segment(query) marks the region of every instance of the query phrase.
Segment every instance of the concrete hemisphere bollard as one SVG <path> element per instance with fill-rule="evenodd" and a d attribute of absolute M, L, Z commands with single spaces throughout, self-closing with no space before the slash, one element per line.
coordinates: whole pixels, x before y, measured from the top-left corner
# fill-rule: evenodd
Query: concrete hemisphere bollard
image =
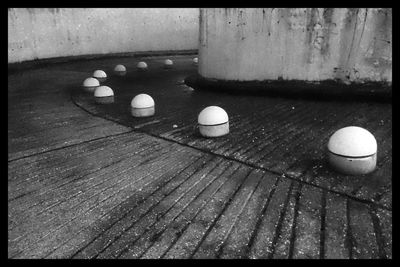
<path fill-rule="evenodd" d="M 137 69 L 140 71 L 146 71 L 148 68 L 148 66 L 146 62 L 141 61 L 141 63 L 140 61 L 137 65 Z"/>
<path fill-rule="evenodd" d="M 94 72 L 92 76 L 97 79 L 100 83 L 105 82 L 107 80 L 107 76 L 105 72 L 102 70 L 98 70 L 94 71 Z"/>
<path fill-rule="evenodd" d="M 90 78 L 85 79 L 82 85 L 83 88 L 86 92 L 93 93 L 98 86 L 100 86 L 100 84 L 98 80 L 92 77 L 88 77 Z"/>
<path fill-rule="evenodd" d="M 155 103 L 152 97 L 147 94 L 139 94 L 134 97 L 131 102 L 131 115 L 134 117 L 146 117 L 153 116 L 155 113 Z"/>
<path fill-rule="evenodd" d="M 114 69 L 114 73 L 118 76 L 123 76 L 125 75 L 127 71 L 126 72 L 126 67 L 123 65 L 119 64 L 117 65 L 116 65 Z"/>
<path fill-rule="evenodd" d="M 94 92 L 95 102 L 99 104 L 109 104 L 114 102 L 114 93 L 112 89 L 110 87 L 106 86 L 99 86 Z"/>
<path fill-rule="evenodd" d="M 377 158 L 377 143 L 375 137 L 370 132 L 363 128 L 355 126 L 350 126 L 337 130 L 330 138 L 328 144 L 328 159 L 331 166 L 339 172 L 349 175 L 362 175 L 370 173 L 375 170 Z"/>
<path fill-rule="evenodd" d="M 229 119 L 228 115 L 225 110 L 217 106 L 210 106 L 205 108 L 199 113 L 198 118 L 198 124 L 199 130 L 201 135 L 205 137 L 216 137 L 223 136 L 229 133 Z"/>
<path fill-rule="evenodd" d="M 168 69 L 172 68 L 173 64 L 173 61 L 169 59 L 166 59 L 164 62 L 164 68 Z"/>

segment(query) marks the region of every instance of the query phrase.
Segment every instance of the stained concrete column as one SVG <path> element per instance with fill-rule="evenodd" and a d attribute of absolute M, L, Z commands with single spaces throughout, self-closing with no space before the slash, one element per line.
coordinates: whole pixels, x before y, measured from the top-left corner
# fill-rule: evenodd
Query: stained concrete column
<path fill-rule="evenodd" d="M 226 81 L 256 81 L 279 80 L 323 81 L 330 80 L 341 81 L 345 83 L 361 83 L 371 81 L 387 82 L 391 84 L 392 76 L 392 9 L 368 8 L 356 8 L 350 9 L 340 8 L 205 8 L 200 10 L 199 73 L 201 77 Z"/>

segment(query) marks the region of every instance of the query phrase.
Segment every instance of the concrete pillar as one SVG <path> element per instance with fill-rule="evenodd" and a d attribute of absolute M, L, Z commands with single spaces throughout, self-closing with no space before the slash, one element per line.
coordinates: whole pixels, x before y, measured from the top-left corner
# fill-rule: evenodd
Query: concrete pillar
<path fill-rule="evenodd" d="M 278 80 L 322 81 L 331 80 L 341 81 L 345 83 L 361 83 L 371 81 L 392 82 L 392 9 L 368 8 L 356 8 L 350 9 L 340 8 L 205 8 L 200 10 L 199 73 L 201 77 L 229 81 L 255 81 Z"/>

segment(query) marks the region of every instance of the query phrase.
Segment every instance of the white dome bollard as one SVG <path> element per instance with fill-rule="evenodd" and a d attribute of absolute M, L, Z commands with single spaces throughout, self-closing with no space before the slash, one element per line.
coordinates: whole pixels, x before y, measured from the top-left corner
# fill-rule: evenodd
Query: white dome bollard
<path fill-rule="evenodd" d="M 336 131 L 330 138 L 328 144 L 328 157 L 330 165 L 339 172 L 350 175 L 361 175 L 370 173 L 376 168 L 377 154 L 377 143 L 375 137 L 368 131 L 360 127 L 353 126 L 349 126 Z"/>
<path fill-rule="evenodd" d="M 124 76 L 126 73 L 126 67 L 123 65 L 119 64 L 117 65 L 116 65 L 114 69 L 114 73 L 119 76 Z"/>
<path fill-rule="evenodd" d="M 206 137 L 217 137 L 225 135 L 229 133 L 229 120 L 228 115 L 225 110 L 217 106 L 209 106 L 202 110 L 198 116 L 198 123 L 200 134 Z"/>
<path fill-rule="evenodd" d="M 109 104 L 114 102 L 114 95 L 113 91 L 110 87 L 106 86 L 99 86 L 94 92 L 95 102 L 101 104 Z"/>
<path fill-rule="evenodd" d="M 132 116 L 137 117 L 146 117 L 153 116 L 155 113 L 155 103 L 152 97 L 146 94 L 139 94 L 134 97 L 131 102 L 131 112 Z"/>
<path fill-rule="evenodd" d="M 173 64 L 173 61 L 169 59 L 166 59 L 164 62 L 164 68 L 168 69 L 172 68 Z"/>
<path fill-rule="evenodd" d="M 100 86 L 100 84 L 98 80 L 92 77 L 88 77 L 90 78 L 85 79 L 82 86 L 85 91 L 88 92 L 93 93 L 98 86 Z"/>
<path fill-rule="evenodd" d="M 140 71 L 144 71 L 148 69 L 148 67 L 146 63 L 144 62 L 139 62 L 137 65 L 137 69 Z"/>
<path fill-rule="evenodd" d="M 100 83 L 105 82 L 107 78 L 107 76 L 105 72 L 101 70 L 98 70 L 94 71 L 94 72 L 92 76 L 97 79 Z"/>

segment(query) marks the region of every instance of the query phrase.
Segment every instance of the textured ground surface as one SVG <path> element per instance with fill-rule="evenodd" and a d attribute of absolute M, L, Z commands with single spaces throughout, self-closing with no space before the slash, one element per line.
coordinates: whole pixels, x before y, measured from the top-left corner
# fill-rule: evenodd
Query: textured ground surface
<path fill-rule="evenodd" d="M 171 57 L 176 62 L 172 70 L 162 69 L 163 57 L 144 58 L 149 65 L 149 72 L 136 72 L 134 66 L 142 59 L 129 57 L 54 64 L 9 74 L 8 89 L 8 209 L 8 258 L 274 258 L 392 258 L 392 110 L 390 104 L 375 103 L 323 102 L 307 100 L 232 95 L 195 91 L 183 83 L 184 78 L 197 71 L 191 60 L 194 56 Z M 374 134 L 378 142 L 378 169 L 370 175 L 355 177 L 340 175 L 330 170 L 325 161 L 325 145 L 330 135 L 338 128 L 350 125 L 365 127 Z M 215 139 L 206 139 L 199 136 L 196 127 L 197 114 L 208 105 L 220 105 L 230 116 L 230 135 Z M 79 85 L 96 69 L 104 69 L 111 77 L 106 83 L 115 91 L 115 104 L 95 105 L 92 95 L 82 92 Z M 137 93 L 149 93 L 156 101 L 156 116 L 139 120 L 130 116 L 129 102 Z M 129 69 L 126 77 L 113 77 L 111 70 L 117 64 L 123 64 Z"/>

